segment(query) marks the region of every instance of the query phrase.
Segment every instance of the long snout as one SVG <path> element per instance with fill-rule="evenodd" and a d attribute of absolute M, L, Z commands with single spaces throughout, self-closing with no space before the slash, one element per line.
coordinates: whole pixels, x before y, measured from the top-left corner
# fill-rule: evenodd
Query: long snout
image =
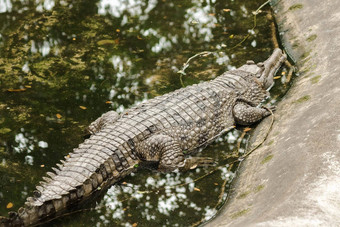
<path fill-rule="evenodd" d="M 286 61 L 287 57 L 286 55 L 281 49 L 277 48 L 273 51 L 273 52 L 271 56 L 265 61 L 263 62 L 264 64 L 264 71 L 261 77 L 265 87 L 268 88 L 273 84 L 273 78 L 276 72 L 285 61 Z"/>

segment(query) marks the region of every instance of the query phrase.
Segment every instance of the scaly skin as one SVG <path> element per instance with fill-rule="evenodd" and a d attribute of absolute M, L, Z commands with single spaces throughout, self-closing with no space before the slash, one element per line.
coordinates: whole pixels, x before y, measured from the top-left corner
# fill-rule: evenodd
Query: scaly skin
<path fill-rule="evenodd" d="M 266 90 L 273 84 L 273 75 L 286 58 L 280 49 L 276 49 L 270 58 L 263 63 L 256 64 L 251 61 L 236 70 L 227 72 L 212 81 L 186 87 L 162 96 L 157 97 L 130 109 L 120 115 L 112 111 L 104 114 L 89 126 L 89 131 L 92 135 L 75 149 L 58 167 L 54 173 L 47 173 L 48 177 L 44 178 L 33 194 L 19 211 L 10 213 L 9 218 L 0 217 L 0 226 L 23 226 L 36 225 L 61 215 L 71 208 L 92 198 L 98 192 L 106 189 L 125 176 L 135 170 L 135 166 L 141 162 L 152 161 L 158 163 L 158 169 L 164 172 L 176 170 L 185 171 L 200 166 L 211 164 L 213 160 L 206 158 L 185 157 L 184 151 L 192 151 L 210 142 L 219 135 L 236 124 L 249 125 L 258 121 L 270 114 L 267 109 L 257 107 L 268 94 Z"/>

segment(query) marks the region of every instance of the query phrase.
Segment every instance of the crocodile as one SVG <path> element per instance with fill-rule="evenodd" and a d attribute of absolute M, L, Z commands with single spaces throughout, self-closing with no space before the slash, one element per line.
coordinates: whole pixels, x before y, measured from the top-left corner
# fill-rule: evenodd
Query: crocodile
<path fill-rule="evenodd" d="M 158 170 L 163 172 L 178 171 L 184 171 L 212 164 L 213 160 L 209 158 L 190 156 L 186 154 L 210 143 L 217 137 L 235 125 L 250 125 L 257 122 L 271 114 L 271 109 L 260 104 L 269 94 L 269 90 L 274 83 L 274 75 L 286 59 L 286 55 L 282 50 L 277 48 L 267 60 L 256 64 L 250 60 L 237 69 L 226 72 L 212 80 L 185 87 L 164 95 L 156 97 L 129 109 L 120 114 L 113 111 L 106 112 L 89 126 L 90 137 L 83 142 L 61 161 L 57 168 L 53 168 L 54 172 L 48 172 L 32 194 L 17 212 L 9 212 L 9 217 L 0 217 L 0 226 L 32 226 L 47 222 L 68 212 L 71 208 L 90 200 L 100 192 L 105 190 L 129 174 L 137 170 L 136 166 L 143 163 L 156 163 Z"/>

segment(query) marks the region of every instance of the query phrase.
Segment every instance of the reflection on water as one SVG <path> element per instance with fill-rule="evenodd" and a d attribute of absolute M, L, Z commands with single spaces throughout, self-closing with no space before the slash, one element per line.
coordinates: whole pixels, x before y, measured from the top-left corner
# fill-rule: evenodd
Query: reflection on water
<path fill-rule="evenodd" d="M 249 0 L 237 1 L 182 1 L 156 0 L 94 1 L 44 0 L 28 1 L 0 0 L 0 132 L 0 214 L 5 215 L 10 210 L 17 210 L 45 173 L 82 141 L 83 129 L 104 112 L 113 109 L 119 112 L 138 103 L 181 87 L 179 71 L 188 58 L 202 51 L 211 51 L 215 54 L 194 59 L 183 77 L 183 84 L 188 85 L 213 78 L 223 72 L 242 65 L 248 58 L 257 61 L 265 59 L 272 50 L 269 21 L 266 17 L 268 8 L 258 15 L 257 26 L 253 31 L 253 13 L 263 3 Z M 217 167 L 196 170 L 182 174 L 176 173 L 162 174 L 143 169 L 110 189 L 94 209 L 82 211 L 56 221 L 54 225 L 73 226 L 102 226 L 106 225 L 125 226 L 144 226 L 148 225 L 171 226 L 186 226 L 200 223 L 216 214 L 227 194 L 224 190 L 234 175 L 234 169 L 227 164 L 226 155 L 235 149 L 239 132 L 235 130 L 229 133 L 198 155 L 213 157 L 221 167 L 214 171 Z M 229 51 L 247 35 L 251 35 L 241 46 Z M 5 208 L 8 203 L 13 203 L 13 208 Z"/>

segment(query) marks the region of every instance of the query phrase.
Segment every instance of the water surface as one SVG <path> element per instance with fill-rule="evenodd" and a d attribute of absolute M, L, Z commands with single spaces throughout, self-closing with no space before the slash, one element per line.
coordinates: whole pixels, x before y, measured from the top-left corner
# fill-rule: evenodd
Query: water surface
<path fill-rule="evenodd" d="M 258 62 L 266 59 L 273 49 L 270 25 L 271 21 L 267 17 L 270 9 L 267 5 L 257 16 L 257 25 L 254 30 L 254 11 L 264 2 L 251 0 L 235 1 L 171 1 L 167 0 L 91 1 L 57 1 L 49 0 L 23 1 L 0 0 L 0 216 L 19 208 L 45 174 L 77 145 L 83 141 L 84 129 L 94 120 L 107 110 L 123 110 L 148 99 L 194 83 L 214 78 L 223 72 L 241 66 L 248 58 Z M 233 130 L 197 155 L 210 156 L 218 162 L 216 166 L 184 173 L 161 174 L 146 170 L 141 170 L 110 189 L 97 205 L 52 222 L 56 226 L 187 226 L 200 224 L 214 216 L 227 198 L 227 188 L 235 173 L 236 166 L 229 163 L 235 159 L 225 157 L 237 149 L 238 138 L 242 132 Z M 208 51 L 213 53 L 195 58 L 185 70 L 186 75 L 178 73 L 189 58 L 203 51 Z M 274 93 L 275 99 L 285 90 L 279 80 Z M 247 141 L 243 140 L 241 149 Z"/>

